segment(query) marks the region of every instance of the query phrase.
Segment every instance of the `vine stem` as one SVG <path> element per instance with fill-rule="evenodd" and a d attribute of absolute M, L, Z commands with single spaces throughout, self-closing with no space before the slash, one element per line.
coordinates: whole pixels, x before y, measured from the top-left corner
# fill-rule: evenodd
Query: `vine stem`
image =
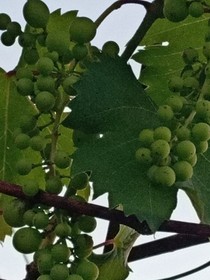
<path fill-rule="evenodd" d="M 123 211 L 115 209 L 110 209 L 106 207 L 84 202 L 80 202 L 73 199 L 59 196 L 41 191 L 35 196 L 31 198 L 26 196 L 22 191 L 19 185 L 9 183 L 4 181 L 0 181 L 0 192 L 17 198 L 30 201 L 33 204 L 39 203 L 43 204 L 60 209 L 65 209 L 70 216 L 76 213 L 79 214 L 83 214 L 99 218 L 110 221 L 114 221 L 119 224 L 122 224 L 134 229 L 141 234 L 148 235 L 152 233 L 148 226 L 146 222 L 142 222 L 138 220 L 136 216 L 132 215 L 130 216 L 126 216 Z M 205 224 L 200 224 L 183 222 L 170 220 L 171 221 L 165 221 L 160 227 L 157 231 L 185 234 L 196 235 L 202 237 L 210 237 L 210 226 Z"/>
<path fill-rule="evenodd" d="M 127 4 L 139 4 L 143 6 L 147 9 L 151 4 L 148 2 L 144 0 L 118 0 L 111 5 L 96 19 L 95 23 L 97 27 L 105 20 L 105 18 L 109 16 L 113 11 L 118 9 L 121 8 L 122 5 Z"/>

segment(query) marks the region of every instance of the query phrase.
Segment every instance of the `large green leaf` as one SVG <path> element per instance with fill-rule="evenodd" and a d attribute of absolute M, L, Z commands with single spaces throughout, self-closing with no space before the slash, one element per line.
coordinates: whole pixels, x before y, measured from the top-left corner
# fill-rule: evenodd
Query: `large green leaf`
<path fill-rule="evenodd" d="M 142 50 L 135 54 L 133 58 L 138 62 L 143 64 L 143 69 L 140 77 L 140 81 L 147 86 L 146 91 L 152 98 L 157 105 L 163 103 L 170 93 L 167 84 L 170 77 L 174 75 L 179 75 L 184 65 L 181 56 L 182 53 L 185 48 L 192 47 L 198 50 L 201 55 L 201 59 L 203 59 L 202 50 L 205 34 L 208 29 L 207 23 L 209 16 L 205 15 L 197 19 L 190 17 L 179 23 L 170 22 L 166 19 L 160 19 L 155 22 L 150 29 L 141 43 L 141 45 L 146 46 L 145 50 Z M 162 42 L 167 42 L 168 45 L 162 46 Z"/>
<path fill-rule="evenodd" d="M 110 206 L 114 207 L 119 204 L 123 204 L 123 208 L 126 214 L 135 214 L 141 221 L 146 220 L 153 231 L 157 229 L 162 221 L 169 218 L 176 205 L 176 189 L 164 188 L 151 185 L 147 177 L 147 168 L 139 166 L 135 159 L 135 151 L 139 147 L 138 136 L 139 132 L 144 128 L 150 128 L 157 125 L 157 120 L 154 106 L 151 101 L 145 94 L 141 86 L 134 76 L 129 66 L 119 59 L 101 58 L 101 61 L 91 64 L 81 81 L 77 84 L 76 89 L 78 93 L 75 99 L 70 103 L 72 112 L 63 124 L 67 126 L 88 133 L 99 133 L 102 137 L 89 137 L 87 141 L 78 142 L 78 148 L 74 155 L 74 159 L 72 169 L 74 173 L 90 170 L 92 173 L 91 179 L 94 187 L 94 198 L 106 192 L 109 192 L 109 198 Z"/>

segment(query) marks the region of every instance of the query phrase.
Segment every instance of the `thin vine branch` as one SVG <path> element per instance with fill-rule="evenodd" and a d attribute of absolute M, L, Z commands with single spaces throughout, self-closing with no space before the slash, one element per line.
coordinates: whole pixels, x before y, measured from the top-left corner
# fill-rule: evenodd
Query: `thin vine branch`
<path fill-rule="evenodd" d="M 109 6 L 98 18 L 99 19 L 96 19 L 95 23 L 97 27 L 104 21 L 106 17 L 108 17 L 113 11 L 118 9 L 121 8 L 122 5 L 127 4 L 139 4 L 145 7 L 145 9 L 148 9 L 151 4 L 151 3 L 148 2 L 144 0 L 123 0 L 119 1 L 119 0 Z"/>

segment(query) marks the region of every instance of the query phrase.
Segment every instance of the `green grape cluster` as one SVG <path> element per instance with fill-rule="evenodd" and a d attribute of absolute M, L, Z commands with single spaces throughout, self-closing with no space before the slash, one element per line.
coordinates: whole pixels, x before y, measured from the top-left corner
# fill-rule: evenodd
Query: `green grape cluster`
<path fill-rule="evenodd" d="M 163 11 L 164 15 L 169 21 L 174 22 L 179 22 L 187 18 L 188 16 L 189 15 L 196 18 L 201 17 L 204 13 L 204 4 L 206 7 L 206 2 L 205 4 L 200 1 L 177 0 L 176 1 L 170 0 L 169 0 L 164 0 L 164 6 Z"/>

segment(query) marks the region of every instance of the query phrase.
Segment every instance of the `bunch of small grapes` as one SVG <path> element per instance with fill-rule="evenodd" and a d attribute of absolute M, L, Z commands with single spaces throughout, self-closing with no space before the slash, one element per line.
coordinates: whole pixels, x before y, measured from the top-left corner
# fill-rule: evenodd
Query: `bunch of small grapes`
<path fill-rule="evenodd" d="M 175 22 L 179 22 L 185 19 L 189 15 L 196 18 L 201 17 L 204 13 L 205 8 L 210 7 L 205 3 L 204 3 L 201 1 L 197 1 L 191 0 L 193 1 L 183 0 L 179 0 L 175 1 L 171 0 L 166 0 L 164 1 L 164 5 L 163 12 L 165 17 L 170 21 Z"/>

